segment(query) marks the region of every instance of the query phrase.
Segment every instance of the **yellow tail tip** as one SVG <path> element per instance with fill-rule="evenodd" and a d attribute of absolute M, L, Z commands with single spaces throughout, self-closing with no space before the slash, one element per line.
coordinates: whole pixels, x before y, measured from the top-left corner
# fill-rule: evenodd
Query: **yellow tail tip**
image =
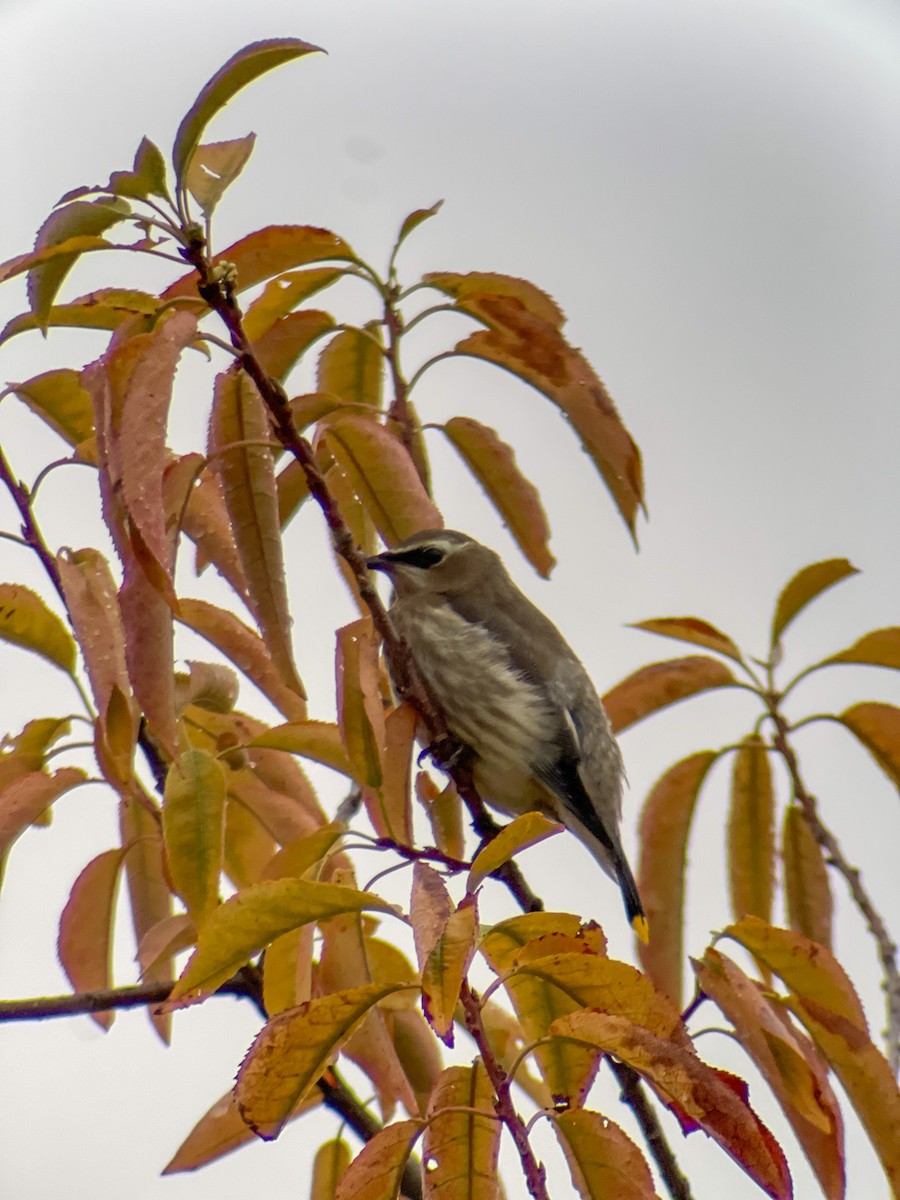
<path fill-rule="evenodd" d="M 642 913 L 633 917 L 631 922 L 633 930 L 642 943 L 646 945 L 649 943 L 649 925 L 647 919 Z"/>

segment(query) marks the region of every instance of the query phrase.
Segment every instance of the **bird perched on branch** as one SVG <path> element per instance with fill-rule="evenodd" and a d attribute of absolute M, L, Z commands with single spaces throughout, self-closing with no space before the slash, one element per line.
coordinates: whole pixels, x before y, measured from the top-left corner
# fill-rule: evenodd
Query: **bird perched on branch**
<path fill-rule="evenodd" d="M 649 928 L 619 836 L 623 769 L 620 752 L 595 688 L 581 663 L 552 622 L 534 606 L 514 584 L 497 554 L 464 534 L 449 530 L 427 530 L 368 560 L 368 567 L 388 574 L 395 591 L 390 613 L 398 633 L 405 639 L 424 682 L 444 711 L 450 732 L 474 752 L 473 781 L 483 800 L 511 816 L 535 809 L 560 822 L 583 841 L 606 872 L 619 884 L 629 921 L 645 943 Z"/>

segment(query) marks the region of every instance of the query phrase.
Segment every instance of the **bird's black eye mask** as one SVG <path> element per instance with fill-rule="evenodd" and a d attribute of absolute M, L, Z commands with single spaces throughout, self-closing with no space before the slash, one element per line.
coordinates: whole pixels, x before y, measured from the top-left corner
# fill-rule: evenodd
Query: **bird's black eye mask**
<path fill-rule="evenodd" d="M 445 552 L 435 547 L 425 546 L 398 552 L 392 552 L 389 556 L 385 556 L 389 562 L 398 563 L 425 570 L 441 562 L 445 556 Z"/>

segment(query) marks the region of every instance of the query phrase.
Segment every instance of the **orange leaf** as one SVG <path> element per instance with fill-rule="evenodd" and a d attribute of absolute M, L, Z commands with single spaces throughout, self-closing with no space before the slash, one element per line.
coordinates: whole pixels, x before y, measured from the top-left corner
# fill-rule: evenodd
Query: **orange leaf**
<path fill-rule="evenodd" d="M 853 733 L 895 785 L 900 787 L 900 709 L 888 704 L 873 702 L 865 702 L 853 706 L 840 715 L 839 720 Z"/>
<path fill-rule="evenodd" d="M 425 1123 L 414 1119 L 394 1123 L 380 1130 L 369 1139 L 342 1176 L 334 1192 L 334 1200 L 394 1200 L 399 1195 L 404 1172 L 415 1141 L 422 1132 Z"/>
<path fill-rule="evenodd" d="M 390 838 L 403 845 L 411 845 L 413 841 L 411 798 L 411 778 L 412 754 L 419 714 L 408 704 L 402 704 L 389 712 L 385 720 L 385 740 L 382 758 L 383 778 L 379 796 L 371 801 L 366 797 L 368 809 L 377 802 L 379 820 L 372 823 L 376 825 L 383 823 Z"/>
<path fill-rule="evenodd" d="M 566 1158 L 574 1186 L 583 1200 L 604 1200 L 607 1196 L 618 1200 L 656 1200 L 652 1176 L 642 1153 L 620 1128 L 599 1113 L 578 1109 L 552 1115 L 552 1123 Z"/>
<path fill-rule="evenodd" d="M 49 776 L 38 770 L 15 777 L 0 790 L 0 861 L 15 840 L 34 822 L 62 795 L 86 779 L 85 773 L 77 768 L 64 768 Z"/>
<path fill-rule="evenodd" d="M 280 317 L 287 315 L 302 301 L 329 286 L 344 275 L 344 268 L 324 267 L 286 273 L 270 281 L 260 296 L 251 303 L 244 313 L 243 325 L 246 336 L 252 343 L 264 335 Z"/>
<path fill-rule="evenodd" d="M 196 484 L 189 493 L 181 519 L 181 529 L 194 543 L 197 550 L 195 568 L 198 576 L 208 563 L 212 563 L 221 576 L 228 582 L 243 602 L 250 608 L 247 583 L 234 541 L 229 518 L 217 475 L 206 466 L 199 474 Z"/>
<path fill-rule="evenodd" d="M 438 940 L 428 955 L 422 970 L 422 998 L 424 1015 L 438 1037 L 450 1048 L 453 1044 L 453 1023 L 462 985 L 474 954 L 475 940 L 478 933 L 476 897 L 468 894 L 451 913 Z"/>
<path fill-rule="evenodd" d="M 61 915 L 57 948 L 61 964 L 75 992 L 87 992 L 110 988 L 111 981 L 112 924 L 114 919 L 115 901 L 123 853 L 120 849 L 114 849 L 100 854 L 87 865 L 77 878 Z M 111 1011 L 90 1014 L 102 1029 L 109 1030 L 115 1014 Z"/>
<path fill-rule="evenodd" d="M 267 375 L 283 381 L 306 350 L 334 327 L 334 319 L 326 312 L 315 310 L 301 310 L 278 318 L 252 343 L 252 347 Z"/>
<path fill-rule="evenodd" d="M 569 345 L 553 323 L 533 313 L 518 297 L 487 295 L 467 301 L 464 309 L 491 327 L 471 335 L 456 346 L 456 352 L 486 360 L 510 371 L 541 392 L 560 408 L 598 469 L 633 538 L 638 510 L 644 506 L 643 477 L 640 452 L 621 420 L 609 394 L 583 355 Z"/>
<path fill-rule="evenodd" d="M 423 275 L 423 282 L 442 291 L 456 299 L 460 310 L 483 319 L 480 314 L 479 303 L 486 297 L 500 297 L 513 298 L 523 305 L 528 312 L 559 329 L 564 325 L 565 319 L 563 312 L 549 295 L 528 280 L 503 274 L 486 272 L 471 272 L 464 274 L 445 272 L 431 272 Z"/>
<path fill-rule="evenodd" d="M 789 623 L 813 600 L 827 589 L 858 571 L 847 559 L 836 558 L 809 565 L 796 574 L 783 589 L 778 598 L 772 624 L 771 643 L 773 647 L 777 644 Z"/>
<path fill-rule="evenodd" d="M 213 257 L 212 264 L 214 268 L 221 263 L 233 264 L 237 271 L 236 291 L 243 291 L 265 280 L 309 263 L 327 260 L 354 260 L 355 256 L 344 240 L 327 230 L 310 226 L 269 226 L 246 236 Z M 197 274 L 192 271 L 183 276 L 162 293 L 161 300 L 166 303 L 179 297 L 196 297 Z"/>
<path fill-rule="evenodd" d="M 614 732 L 618 733 L 663 708 L 704 691 L 729 686 L 735 682 L 733 674 L 725 664 L 706 656 L 693 656 L 648 665 L 635 672 L 617 685 L 602 698 Z"/>
<path fill-rule="evenodd" d="M 235 1096 L 244 1120 L 265 1140 L 277 1138 L 295 1106 L 303 1100 L 343 1045 L 377 1002 L 399 989 L 395 986 L 373 984 L 320 997 L 279 1014 L 268 1021 L 254 1041 L 241 1066 L 235 1086 Z"/>
<path fill-rule="evenodd" d="M 451 858 L 462 859 L 465 851 L 462 802 L 451 780 L 442 791 L 425 772 L 418 772 L 415 783 L 416 796 L 425 809 L 437 848 Z"/>
<path fill-rule="evenodd" d="M 183 183 L 192 159 L 208 124 L 236 93 L 259 76 L 281 64 L 314 52 L 321 52 L 320 48 L 295 38 L 280 38 L 256 42 L 240 49 L 207 82 L 179 125 L 173 149 L 173 163 L 179 185 Z"/>
<path fill-rule="evenodd" d="M 259 636 L 229 611 L 201 600 L 185 599 L 179 601 L 178 620 L 206 639 L 230 659 L 288 719 L 302 721 L 306 712 L 306 700 L 295 690 L 285 685 L 266 644 Z"/>
<path fill-rule="evenodd" d="M 425 490 L 408 451 L 396 437 L 375 420 L 356 415 L 342 415 L 324 425 L 323 437 L 327 448 L 349 480 L 352 487 L 385 543 L 391 546 L 425 528 L 440 528 L 443 523 L 440 513 Z"/>
<path fill-rule="evenodd" d="M 338 719 L 344 744 L 355 778 L 366 786 L 378 788 L 382 781 L 381 748 L 384 743 L 384 714 L 379 685 L 378 650 L 371 618 L 363 618 L 337 631 L 338 649 L 336 664 L 338 705 Z"/>
<path fill-rule="evenodd" d="M 232 1091 L 230 1091 L 215 1103 L 197 1123 L 163 1171 L 163 1176 L 195 1170 L 230 1153 L 245 1144 L 254 1140 L 255 1135 L 242 1118 Z M 292 1120 L 314 1109 L 322 1103 L 321 1093 L 313 1092 L 294 1108 L 288 1120 Z"/>
<path fill-rule="evenodd" d="M 422 1150 L 423 1159 L 432 1166 L 426 1175 L 428 1200 L 464 1196 L 469 1200 L 500 1200 L 501 1195 L 497 1167 L 501 1129 L 493 1107 L 493 1090 L 482 1062 L 476 1059 L 472 1067 L 456 1066 L 445 1069 L 434 1088 L 428 1108 L 429 1123 L 425 1131 Z"/>
<path fill-rule="evenodd" d="M 655 984 L 679 1005 L 682 999 L 684 908 L 688 840 L 699 791 L 717 755 L 711 751 L 701 751 L 675 764 L 655 784 L 645 801 L 640 820 L 637 882 L 650 930 L 649 944 L 638 944 L 638 954 L 641 964 Z"/>
<path fill-rule="evenodd" d="M 362 404 L 375 409 L 381 409 L 385 361 L 378 325 L 362 329 L 352 328 L 341 330 L 324 348 L 319 358 L 316 376 L 316 385 L 319 392 L 332 394 L 347 402 Z"/>
<path fill-rule="evenodd" d="M 322 821 L 309 812 L 307 807 L 294 797 L 259 777 L 255 771 L 233 768 L 228 779 L 228 794 L 230 799 L 239 803 L 255 816 L 264 829 L 283 847 L 316 831 Z"/>
<path fill-rule="evenodd" d="M 738 1163 L 765 1193 L 776 1200 L 790 1200 L 792 1193 L 790 1177 L 785 1159 L 778 1144 L 753 1111 L 718 1073 L 699 1059 L 690 1044 L 675 1044 L 623 1017 L 598 1011 L 581 1011 L 555 1021 L 551 1031 L 554 1035 L 613 1054 L 651 1081 L 661 1093 L 676 1104 Z"/>
<path fill-rule="evenodd" d="M 132 924 L 136 943 L 139 947 L 145 936 L 162 921 L 172 915 L 172 897 L 163 872 L 163 844 L 159 820 L 151 811 L 155 806 L 148 797 L 138 797 L 137 791 L 122 796 L 119 809 L 119 817 L 126 878 L 129 893 Z M 144 972 L 144 982 L 151 983 L 169 981 L 173 978 L 174 966 L 171 955 L 160 958 Z M 151 1020 L 163 1041 L 168 1042 L 171 1020 L 168 1014 L 150 1013 Z"/>
<path fill-rule="evenodd" d="M 499 438 L 494 430 L 468 417 L 453 417 L 440 427 L 459 453 L 475 477 L 528 560 L 539 574 L 547 578 L 556 562 L 549 549 L 550 530 L 537 488 L 519 471 L 513 449 Z"/>
<path fill-rule="evenodd" d="M 895 1134 L 900 1125 L 900 1093 L 888 1062 L 871 1041 L 862 1007 L 850 980 L 828 950 L 797 933 L 773 928 L 750 917 L 724 930 L 768 966 L 794 993 L 786 1003 L 800 1019 L 840 1080 L 863 1125 L 895 1192 L 900 1192 L 900 1143 Z"/>
<path fill-rule="evenodd" d="M 264 405 L 255 387 L 243 372 L 229 371 L 217 378 L 210 428 L 210 450 L 216 454 L 215 467 L 221 481 L 226 505 L 231 516 L 233 533 L 247 581 L 254 613 L 264 640 L 284 685 L 305 700 L 305 693 L 294 666 L 275 484 L 273 454 L 262 444 L 269 441 L 269 425 Z"/>
<path fill-rule="evenodd" d="M 740 650 L 729 637 L 710 624 L 695 617 L 681 617 L 659 618 L 633 623 L 631 627 L 704 647 L 718 652 L 738 662 L 742 661 Z"/>
<path fill-rule="evenodd" d="M 745 738 L 735 756 L 728 827 L 728 851 L 731 904 L 736 920 L 750 914 L 769 922 L 772 911 L 775 863 L 774 798 L 768 753 L 764 741 L 756 734 Z"/>
<path fill-rule="evenodd" d="M 832 945 L 833 900 L 824 856 L 799 805 L 791 804 L 785 810 L 782 840 L 782 851 L 785 891 L 790 927 L 830 949 Z"/>
<path fill-rule="evenodd" d="M 708 949 L 703 960 L 693 962 L 699 985 L 733 1024 L 736 1036 L 771 1088 L 791 1124 L 828 1200 L 842 1200 L 845 1185 L 843 1127 L 839 1106 L 828 1082 L 826 1071 L 820 1057 L 807 1040 L 786 1022 L 782 1013 L 730 959 L 713 949 Z"/>

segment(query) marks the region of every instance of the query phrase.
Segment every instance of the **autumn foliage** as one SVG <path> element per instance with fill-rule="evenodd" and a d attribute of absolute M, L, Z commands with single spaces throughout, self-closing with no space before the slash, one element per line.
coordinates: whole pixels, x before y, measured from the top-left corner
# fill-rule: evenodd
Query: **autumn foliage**
<path fill-rule="evenodd" d="M 67 1012 L 89 1011 L 107 1028 L 120 995 L 108 973 L 118 879 L 127 884 L 146 1005 L 164 1037 L 176 1011 L 226 990 L 259 1007 L 262 1028 L 237 1070 L 234 1092 L 200 1118 L 165 1171 L 192 1170 L 258 1136 L 269 1140 L 318 1104 L 338 1111 L 365 1142 L 329 1141 L 315 1158 L 317 1197 L 497 1197 L 500 1139 L 512 1139 L 527 1189 L 538 1199 L 552 1190 L 528 1140 L 532 1113 L 551 1123 L 578 1194 L 589 1199 L 691 1194 L 657 1121 L 668 1108 L 687 1131 L 702 1130 L 771 1198 L 793 1194 L 787 1156 L 749 1103 L 746 1084 L 707 1063 L 691 1035 L 699 1005 L 715 1007 L 779 1103 L 828 1200 L 846 1195 L 842 1113 L 831 1081 L 838 1080 L 900 1196 L 900 982 L 893 939 L 806 787 L 784 702 L 801 677 L 844 663 L 900 670 L 900 628 L 879 629 L 791 678 L 781 678 L 782 643 L 804 608 L 855 570 L 844 558 L 802 568 L 776 599 L 766 661 L 760 662 L 697 616 L 643 620 L 637 628 L 690 645 L 690 655 L 649 664 L 610 690 L 604 701 L 617 732 L 708 690 L 749 689 L 758 701 L 758 720 L 735 745 L 692 750 L 661 776 L 642 806 L 638 876 L 652 935 L 636 966 L 609 958 L 602 929 L 572 913 L 544 912 L 514 863 L 516 853 L 560 831 L 536 813 L 496 830 L 385 614 L 365 567 L 366 555 L 443 521 L 432 497 L 427 447 L 412 397 L 435 363 L 456 354 L 501 367 L 542 394 L 571 426 L 633 539 L 644 503 L 641 456 L 597 373 L 565 337 L 562 311 L 533 283 L 499 274 L 432 272 L 410 283 L 400 279 L 397 252 L 439 204 L 405 218 L 383 275 L 328 229 L 270 225 L 220 250 L 211 235 L 213 210 L 249 159 L 255 137 L 204 144 L 206 126 L 237 91 L 267 70 L 317 49 L 290 38 L 244 48 L 207 83 L 179 127 L 169 168 L 155 144 L 142 140 L 132 168 L 62 197 L 30 251 L 0 267 L 0 279 L 26 277 L 29 308 L 0 337 L 74 326 L 108 336 L 105 350 L 88 366 L 49 370 L 7 389 L 64 444 L 47 470 L 72 462 L 93 470 L 114 553 L 48 546 L 34 510 L 37 482 L 19 481 L 13 444 L 0 451 L 0 475 L 21 519 L 14 537 L 44 565 L 46 594 L 0 582 L 0 638 L 44 658 L 76 682 L 94 751 L 69 751 L 73 720 L 39 714 L 6 735 L 0 755 L 0 854 L 75 788 L 101 778 L 120 814 L 121 840 L 83 867 L 60 918 L 58 952 L 75 994 Z M 337 722 L 320 721 L 295 666 L 282 532 L 302 506 L 318 506 L 331 534 L 335 562 L 307 563 L 307 572 L 341 571 L 360 616 L 336 633 Z M 690 962 L 683 946 L 688 840 L 704 779 L 723 756 L 732 766 L 727 845 L 730 910 L 715 914 L 723 933 Z M 538 574 L 550 573 L 549 531 L 538 494 L 496 432 L 466 413 L 439 426 Z M 843 874 L 880 958 L 888 1004 L 886 1054 L 873 1039 L 854 988 L 833 953 L 831 879 Z M 172 281 L 158 294 L 113 287 L 61 301 L 61 288 L 83 254 L 145 251 L 172 262 Z M 206 444 L 177 455 L 167 443 L 175 382 L 186 354 L 200 352 L 215 361 Z M 839 724 L 900 785 L 900 709 L 868 701 L 815 719 Z M 410 371 L 400 351 L 409 329 L 448 309 L 472 324 L 460 341 Z M 412 879 L 404 908 L 357 882 L 351 845 L 365 838 Z M 590 1101 L 598 1070 L 613 1069 L 647 1141 L 641 1148 Z M 358 327 L 310 303 L 348 276 L 372 290 L 376 315 Z M 196 574 L 215 571 L 232 593 L 227 605 L 187 595 L 175 562 L 192 548 Z M 302 767 L 312 760 L 345 777 L 349 802 L 328 813 Z M 479 891 L 491 876 L 508 886 L 511 915 L 489 928 L 479 922 Z M 177 624 L 208 641 L 216 661 L 173 665 Z M 282 719 L 268 722 L 239 708 L 240 681 L 250 680 Z M 348 1062 L 372 1083 L 382 1120 L 374 1121 L 341 1073 Z M 424 723 L 441 774 L 416 764 L 416 729 Z M 293 396 L 290 372 L 314 360 L 315 391 Z M 441 1050 L 461 1038 L 473 1048 L 468 1065 L 445 1065 Z M 402 696 L 392 696 L 380 654 L 383 643 L 396 663 Z M 426 813 L 431 842 L 417 841 L 415 814 Z M 780 763 L 791 790 L 785 805 L 773 774 Z M 774 901 L 779 883 L 788 901 L 783 927 Z M 394 933 L 409 930 L 414 954 L 399 949 Z M 21 1015 L 12 1001 L 0 1006 L 4 1020 Z M 482 841 L 465 836 L 469 814 Z"/>

